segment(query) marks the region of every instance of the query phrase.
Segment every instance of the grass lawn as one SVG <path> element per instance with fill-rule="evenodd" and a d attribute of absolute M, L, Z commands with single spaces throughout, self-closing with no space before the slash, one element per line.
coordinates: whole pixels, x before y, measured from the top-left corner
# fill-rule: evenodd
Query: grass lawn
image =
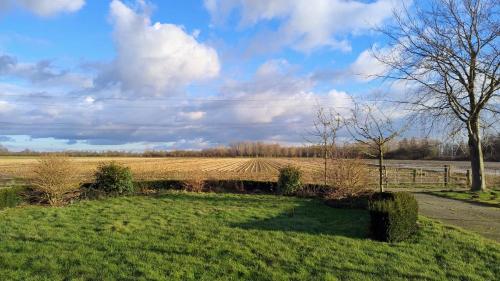
<path fill-rule="evenodd" d="M 467 191 L 438 191 L 428 192 L 431 194 L 443 197 L 454 199 L 467 201 L 472 202 L 476 202 L 494 206 L 500 207 L 500 190 L 487 190 L 489 191 L 479 193 Z"/>
<path fill-rule="evenodd" d="M 277 280 L 496 280 L 500 274 L 500 244 L 482 238 L 477 235 L 421 218 L 421 232 L 409 242 L 390 244 L 372 241 L 366 238 L 369 219 L 367 211 L 334 209 L 317 200 L 266 195 L 198 194 L 168 192 L 156 197 L 136 196 L 81 202 L 62 208 L 30 206 L 0 210 L 0 280 Z"/>

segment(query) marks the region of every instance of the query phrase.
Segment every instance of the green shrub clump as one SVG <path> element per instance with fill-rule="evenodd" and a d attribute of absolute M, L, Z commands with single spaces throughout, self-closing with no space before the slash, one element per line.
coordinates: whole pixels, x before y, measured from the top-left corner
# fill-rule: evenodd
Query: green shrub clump
<path fill-rule="evenodd" d="M 134 191 L 133 177 L 130 168 L 114 162 L 108 163 L 103 163 L 98 166 L 97 170 L 94 175 L 95 176 L 95 180 L 92 186 L 94 189 L 108 193 L 122 194 Z"/>
<path fill-rule="evenodd" d="M 301 172 L 299 168 L 292 166 L 287 166 L 279 169 L 278 191 L 282 194 L 293 194 L 301 189 L 302 185 L 301 178 Z"/>
<path fill-rule="evenodd" d="M 25 192 L 25 187 L 17 186 L 13 187 L 9 187 L 2 189 L 0 189 L 0 210 L 5 208 L 14 207 L 18 205 L 23 202 L 21 194 L 24 190 Z"/>
<path fill-rule="evenodd" d="M 373 239 L 381 241 L 392 242 L 397 242 L 405 240 L 417 231 L 418 205 L 416 199 L 411 193 L 403 192 L 393 193 L 385 192 L 383 193 L 375 193 L 370 199 L 368 209 L 369 207 L 371 221 L 370 222 L 370 231 Z"/>

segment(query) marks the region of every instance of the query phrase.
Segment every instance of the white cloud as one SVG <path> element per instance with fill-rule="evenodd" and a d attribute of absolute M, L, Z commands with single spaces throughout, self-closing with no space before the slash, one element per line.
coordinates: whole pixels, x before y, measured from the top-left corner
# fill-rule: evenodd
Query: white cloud
<path fill-rule="evenodd" d="M 48 17 L 53 16 L 60 13 L 68 13 L 75 12 L 81 9 L 85 4 L 85 0 L 2 0 L 0 3 L 0 9 L 4 10 L 9 9 L 13 7 L 17 7 L 25 9 L 39 16 L 44 17 Z"/>
<path fill-rule="evenodd" d="M 261 21 L 277 19 L 281 21 L 279 28 L 275 31 L 263 33 L 254 44 L 254 48 L 262 47 L 263 40 L 267 40 L 266 45 L 276 49 L 288 45 L 298 50 L 307 52 L 315 48 L 325 46 L 346 51 L 350 50 L 350 44 L 344 37 L 349 34 L 364 32 L 383 22 L 391 16 L 393 8 L 401 3 L 391 0 L 379 0 L 371 2 L 335 0 L 240 0 L 205 0 L 205 6 L 212 16 L 214 22 L 223 22 L 234 9 L 240 9 L 242 16 L 240 24 L 244 26 L 253 25 Z"/>
<path fill-rule="evenodd" d="M 354 62 L 350 65 L 349 70 L 350 74 L 357 80 L 361 82 L 368 82 L 373 80 L 387 73 L 389 67 L 374 56 L 374 51 L 379 55 L 384 55 L 391 51 L 391 50 L 387 48 L 380 49 L 374 50 L 369 49 L 362 52 L 360 54 Z"/>
<path fill-rule="evenodd" d="M 33 139 L 50 137 L 88 145 L 105 145 L 142 142 L 155 143 L 174 143 L 186 148 L 225 144 L 240 140 L 269 140 L 292 143 L 301 141 L 312 123 L 317 106 L 334 107 L 342 114 L 350 104 L 350 98 L 345 92 L 333 90 L 322 92 L 315 91 L 315 83 L 308 77 L 301 77 L 294 71 L 295 67 L 285 60 L 271 60 L 261 65 L 252 78 L 246 81 L 233 81 L 223 86 L 218 94 L 192 99 L 182 96 L 140 97 L 122 95 L 118 87 L 102 88 L 98 89 L 94 88 L 70 92 L 47 89 L 41 93 L 36 85 L 14 85 L 0 83 L 0 92 L 6 94 L 0 103 L 0 120 L 6 120 L 2 127 L 2 135 L 28 135 Z M 12 114 L 8 110 L 15 110 L 16 114 Z"/>
<path fill-rule="evenodd" d="M 190 112 L 180 112 L 179 114 L 179 118 L 180 116 L 181 120 L 186 120 L 191 121 L 200 120 L 204 118 L 206 114 L 206 112 L 202 111 L 192 111 Z"/>
<path fill-rule="evenodd" d="M 252 80 L 246 82 L 242 82 L 226 86 L 223 90 L 223 96 L 234 98 L 235 102 L 226 111 L 220 110 L 216 113 L 223 114 L 219 117 L 242 123 L 256 123 L 260 124 L 277 123 L 283 123 L 283 130 L 292 123 L 311 124 L 312 116 L 318 106 L 333 107 L 343 113 L 350 102 L 349 96 L 344 92 L 332 90 L 325 94 L 318 94 L 313 91 L 314 86 L 314 82 L 306 77 L 297 77 L 293 72 L 293 66 L 289 64 L 286 60 L 271 60 L 261 65 Z"/>
<path fill-rule="evenodd" d="M 160 95 L 192 82 L 216 77 L 220 69 L 219 59 L 216 50 L 196 40 L 197 31 L 191 36 L 180 26 L 162 23 L 152 23 L 148 14 L 135 11 L 118 0 L 112 0 L 110 7 L 110 15 L 114 28 L 114 40 L 116 45 L 117 55 L 110 79 L 117 79 L 124 90 L 129 90 L 141 94 Z"/>
<path fill-rule="evenodd" d="M 347 67 L 343 69 L 335 69 L 329 68 L 321 69 L 315 72 L 312 77 L 319 81 L 329 81 L 337 83 L 351 83 L 358 82 L 367 83 L 384 76 L 389 70 L 389 66 L 380 61 L 377 57 L 382 57 L 389 54 L 392 56 L 397 56 L 398 52 L 394 49 L 389 47 L 385 47 L 381 48 L 376 46 L 372 49 L 366 49 L 360 53 L 354 62 L 353 62 Z"/>
<path fill-rule="evenodd" d="M 267 61 L 260 66 L 259 67 L 256 72 L 256 76 L 261 77 L 271 76 L 279 74 L 283 74 L 283 71 L 289 70 L 291 66 L 290 65 L 287 60 L 283 59 L 275 59 Z"/>
<path fill-rule="evenodd" d="M 13 108 L 13 104 L 12 106 L 9 102 L 1 100 L 0 101 L 0 111 L 1 113 L 5 113 L 11 111 Z"/>

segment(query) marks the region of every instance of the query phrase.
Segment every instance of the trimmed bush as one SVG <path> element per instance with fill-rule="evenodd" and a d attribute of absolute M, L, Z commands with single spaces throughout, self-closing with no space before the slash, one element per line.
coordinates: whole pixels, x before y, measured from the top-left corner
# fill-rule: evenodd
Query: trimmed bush
<path fill-rule="evenodd" d="M 417 231 L 418 205 L 416 199 L 411 193 L 403 192 L 393 193 L 385 192 L 383 193 L 375 193 L 370 199 L 368 206 L 370 213 L 371 220 L 370 223 L 370 231 L 373 239 L 381 241 L 394 242 L 404 241 Z"/>
<path fill-rule="evenodd" d="M 299 168 L 292 166 L 287 166 L 280 169 L 279 172 L 278 189 L 279 193 L 284 194 L 293 194 L 300 190 L 302 186 L 301 177 L 301 172 Z"/>
<path fill-rule="evenodd" d="M 94 175 L 95 176 L 95 180 L 92 186 L 94 189 L 108 193 L 112 193 L 121 194 L 135 191 L 134 190 L 133 177 L 130 168 L 122 165 L 115 162 L 111 162 L 107 163 L 102 163 L 98 166 L 97 170 Z"/>
<path fill-rule="evenodd" d="M 18 205 L 23 201 L 20 193 L 24 191 L 25 191 L 25 187 L 15 186 L 17 187 L 10 187 L 2 189 L 0 189 L 0 210 L 5 208 L 14 207 Z"/>

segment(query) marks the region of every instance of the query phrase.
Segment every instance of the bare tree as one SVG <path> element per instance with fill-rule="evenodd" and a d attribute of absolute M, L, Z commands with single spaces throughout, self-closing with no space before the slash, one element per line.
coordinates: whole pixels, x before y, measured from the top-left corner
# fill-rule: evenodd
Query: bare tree
<path fill-rule="evenodd" d="M 356 141 L 366 146 L 370 151 L 365 152 L 370 156 L 378 158 L 379 184 L 380 192 L 384 192 L 385 181 L 384 170 L 384 154 L 386 153 L 388 143 L 400 135 L 404 130 L 405 132 L 407 126 L 403 125 L 398 127 L 392 119 L 386 115 L 374 105 L 362 105 L 355 103 L 351 117 L 345 121 L 347 130 Z"/>
<path fill-rule="evenodd" d="M 310 137 L 306 137 L 306 140 L 309 142 L 320 146 L 322 151 L 322 155 L 324 162 L 324 185 L 326 186 L 328 183 L 328 161 L 331 157 L 335 157 L 336 151 L 336 145 L 337 133 L 341 128 L 343 124 L 341 120 L 340 116 L 337 112 L 332 109 L 327 110 L 323 107 L 319 107 L 316 113 L 315 119 L 313 121 L 313 128 L 311 132 L 309 132 Z"/>
<path fill-rule="evenodd" d="M 385 77 L 407 81 L 417 86 L 418 90 L 409 94 L 403 102 L 418 112 L 431 117 L 435 121 L 441 119 L 453 120 L 466 130 L 473 178 L 471 190 L 481 191 L 486 189 L 481 134 L 481 127 L 489 120 L 494 120 L 500 110 L 499 105 L 500 73 L 500 0 L 431 0 L 429 1 L 415 1 L 415 6 L 411 8 L 405 7 L 400 11 L 395 11 L 395 23 L 381 30 L 390 40 L 392 51 L 388 54 L 375 54 L 378 59 L 389 67 L 390 71 Z"/>

